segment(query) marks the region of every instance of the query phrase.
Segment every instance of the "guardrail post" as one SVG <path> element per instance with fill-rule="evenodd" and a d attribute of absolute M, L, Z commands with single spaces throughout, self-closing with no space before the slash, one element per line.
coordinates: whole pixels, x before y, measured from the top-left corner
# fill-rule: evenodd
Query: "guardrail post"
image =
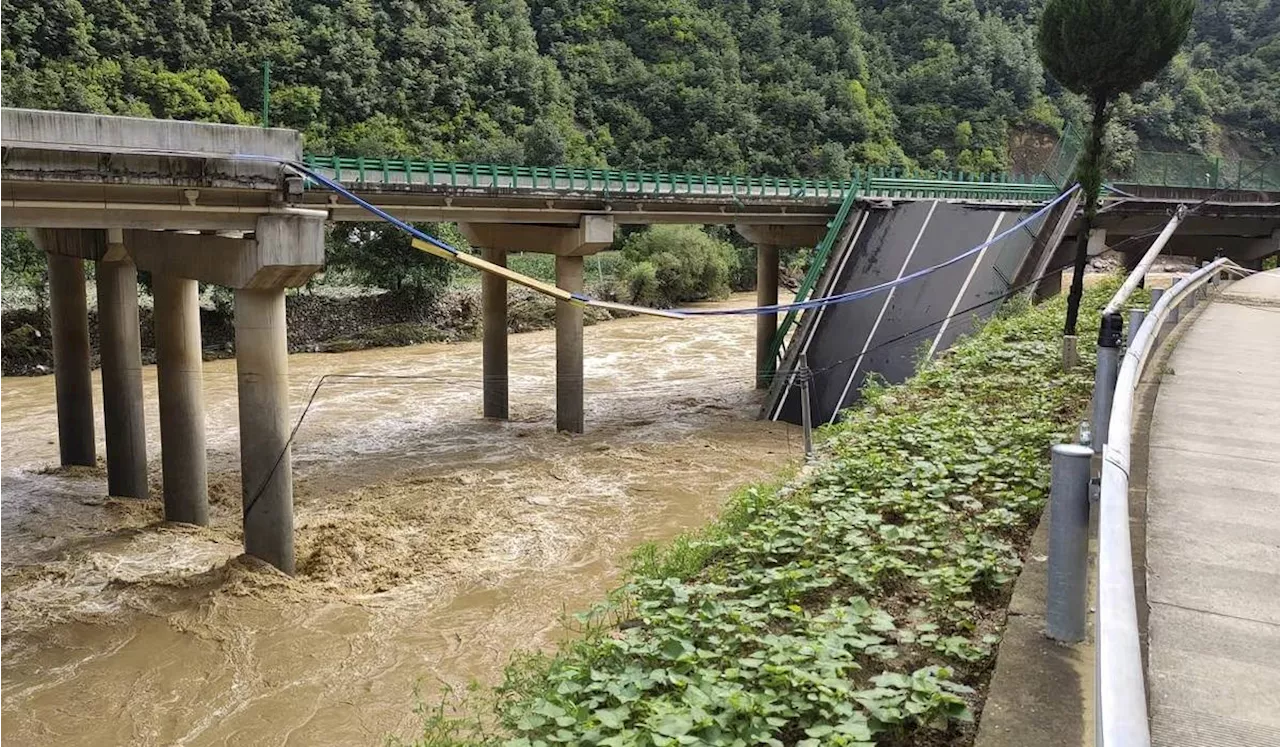
<path fill-rule="evenodd" d="M 1106 441 L 1115 386 L 1118 374 L 1120 354 L 1119 347 L 1123 330 L 1123 318 L 1117 313 L 1103 315 L 1100 325 L 1097 347 L 1097 361 L 1093 394 L 1093 452 L 1101 454 Z"/>
<path fill-rule="evenodd" d="M 1129 308 L 1128 327 L 1126 331 L 1126 347 L 1131 347 L 1133 340 L 1137 333 L 1145 318 L 1146 310 L 1141 308 Z"/>
<path fill-rule="evenodd" d="M 1052 447 L 1051 465 L 1050 520 L 1046 614 L 1047 633 L 1050 638 L 1064 642 L 1077 642 L 1085 639 L 1087 624 L 1088 548 L 1090 503 L 1089 496 L 1092 450 L 1086 446 L 1074 444 L 1060 444 Z"/>

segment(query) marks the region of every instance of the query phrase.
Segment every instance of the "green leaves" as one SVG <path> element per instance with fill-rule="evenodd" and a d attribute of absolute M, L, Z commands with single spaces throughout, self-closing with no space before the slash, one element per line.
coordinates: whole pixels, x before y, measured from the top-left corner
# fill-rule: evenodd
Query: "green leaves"
<path fill-rule="evenodd" d="M 909 744 L 937 730 L 950 734 L 973 717 L 977 686 L 990 670 L 1002 607 L 1047 487 L 1046 450 L 1086 404 L 1092 375 L 1083 367 L 1065 374 L 1055 364 L 1062 302 L 1056 301 L 993 322 L 901 386 L 871 389 L 863 407 L 824 433 L 828 450 L 804 477 L 777 491 L 747 490 L 735 500 L 722 522 L 642 557 L 626 586 L 590 618 L 627 620 L 622 630 L 596 625 L 555 658 L 533 668 L 515 669 L 502 691 L 501 724 L 528 744 L 673 745 L 836 745 Z M 1084 308 L 1093 309 L 1112 286 L 1103 284 Z"/>
<path fill-rule="evenodd" d="M 1076 92 L 1104 102 L 1151 79 L 1165 67 L 1186 38 L 1191 26 L 1194 0 L 1149 0 L 1141 3 L 1124 0 L 1048 0 L 1041 16 L 1037 37 L 1038 51 L 1046 69 L 1063 85 Z"/>

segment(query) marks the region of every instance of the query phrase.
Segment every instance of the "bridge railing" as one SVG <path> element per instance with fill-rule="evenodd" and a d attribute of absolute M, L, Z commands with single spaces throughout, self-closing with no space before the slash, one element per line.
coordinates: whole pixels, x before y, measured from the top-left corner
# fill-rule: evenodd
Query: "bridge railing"
<path fill-rule="evenodd" d="M 777 198 L 840 201 L 852 190 L 877 196 L 900 197 L 1013 200 L 1042 199 L 1049 184 L 1015 178 L 1001 172 L 976 174 L 943 170 L 928 171 L 890 167 L 870 167 L 855 169 L 848 180 L 634 171 L 567 167 L 536 167 L 493 164 L 411 160 L 400 158 L 371 158 L 306 155 L 306 166 L 347 184 L 379 186 L 404 185 L 497 191 L 558 191 L 604 193 L 610 195 Z"/>
<path fill-rule="evenodd" d="M 1132 158 L 1112 166 L 1105 175 L 1109 180 L 1120 183 L 1163 187 L 1225 189 L 1240 191 L 1280 191 L 1280 160 L 1233 159 L 1194 153 L 1174 153 L 1141 150 L 1133 152 Z M 1069 125 L 1043 168 L 1043 175 L 1061 186 L 1072 181 L 1076 162 L 1083 149 L 1082 135 Z"/>
<path fill-rule="evenodd" d="M 1117 173 L 1116 181 L 1152 186 L 1228 189 L 1240 191 L 1280 191 L 1280 161 L 1265 161 L 1246 159 L 1226 159 L 1196 154 L 1180 154 L 1140 151 L 1135 154 L 1132 166 Z"/>
<path fill-rule="evenodd" d="M 1207 297 L 1229 273 L 1243 274 L 1244 270 L 1223 257 L 1180 280 L 1167 291 L 1152 290 L 1153 304 L 1149 310 L 1130 309 L 1127 345 L 1117 372 L 1114 356 L 1109 357 L 1104 374 L 1103 348 L 1118 352 L 1124 325 L 1118 311 L 1104 314 L 1099 335 L 1099 372 L 1093 400 L 1109 402 L 1102 434 L 1094 431 L 1094 442 L 1102 441 L 1098 501 L 1098 536 L 1096 620 L 1095 743 L 1103 747 L 1150 747 L 1150 738 L 1131 543 L 1129 497 L 1131 437 L 1137 387 L 1162 340 L 1191 307 Z M 1051 532 L 1047 624 L 1050 636 L 1070 641 L 1083 639 L 1087 604 L 1084 598 L 1088 533 L 1088 506 L 1067 505 L 1088 500 L 1088 449 L 1083 449 L 1085 470 L 1065 469 L 1060 476 L 1055 462 Z M 1118 309 L 1146 266 L 1139 266 L 1108 308 Z M 1072 531 L 1059 531 L 1064 518 L 1069 525 L 1078 515 L 1083 523 Z M 1074 487 L 1064 483 L 1080 480 Z"/>

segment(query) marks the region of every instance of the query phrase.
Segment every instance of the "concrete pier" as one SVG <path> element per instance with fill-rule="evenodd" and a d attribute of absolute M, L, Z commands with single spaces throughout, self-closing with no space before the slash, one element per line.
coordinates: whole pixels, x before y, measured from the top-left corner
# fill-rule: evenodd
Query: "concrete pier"
<path fill-rule="evenodd" d="M 507 280 L 497 275 L 484 273 L 481 279 L 483 326 L 482 376 L 483 380 L 483 414 L 485 418 L 504 420 L 509 418 L 509 391 L 507 323 Z M 482 258 L 497 265 L 506 266 L 506 250 L 486 248 L 482 250 Z"/>
<path fill-rule="evenodd" d="M 581 434 L 584 430 L 583 351 L 584 314 L 582 306 L 564 301 L 556 301 L 556 414 L 557 430 Z M 583 289 L 584 258 L 580 256 L 557 256 L 555 262 L 557 287 L 576 293 L 581 293 Z"/>
<path fill-rule="evenodd" d="M 292 483 L 289 437 L 285 292 L 283 288 L 259 289 L 240 288 L 235 291 L 235 328 L 245 552 L 268 562 L 288 574 L 294 571 Z"/>
<path fill-rule="evenodd" d="M 62 465 L 76 465 L 93 466 L 96 461 L 88 321 L 83 260 L 75 257 L 48 254 L 51 318 L 60 459 Z M 35 234 L 54 233 L 54 230 L 40 229 Z"/>
<path fill-rule="evenodd" d="M 209 521 L 205 417 L 203 389 L 201 335 L 197 281 L 159 274 L 153 276 L 154 313 L 165 520 L 206 526 Z"/>
<path fill-rule="evenodd" d="M 765 306 L 776 305 L 778 301 L 779 247 L 770 245 L 757 245 L 757 306 Z M 756 318 L 757 322 L 756 347 L 756 369 L 755 380 L 757 389 L 768 389 L 772 381 L 773 362 L 771 352 L 772 341 L 777 331 L 777 314 L 759 314 Z"/>
<path fill-rule="evenodd" d="M 102 390 L 109 495 L 142 498 L 148 497 L 148 476 L 140 349 L 137 270 L 127 256 L 115 261 L 102 260 L 96 263 Z"/>

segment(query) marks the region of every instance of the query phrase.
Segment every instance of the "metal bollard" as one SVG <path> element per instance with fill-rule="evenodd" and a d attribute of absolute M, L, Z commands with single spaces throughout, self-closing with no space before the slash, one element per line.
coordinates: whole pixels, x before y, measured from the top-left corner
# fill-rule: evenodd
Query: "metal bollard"
<path fill-rule="evenodd" d="M 1132 347 L 1133 340 L 1142 324 L 1145 318 L 1146 310 L 1141 308 L 1130 308 L 1129 313 L 1126 342 L 1126 347 Z"/>
<path fill-rule="evenodd" d="M 1051 466 L 1050 525 L 1046 614 L 1047 633 L 1050 638 L 1064 642 L 1077 642 L 1085 639 L 1087 624 L 1088 552 L 1090 503 L 1089 496 L 1092 450 L 1086 446 L 1074 444 L 1060 444 L 1052 447 Z"/>
<path fill-rule="evenodd" d="M 1095 372 L 1095 384 L 1093 392 L 1093 418 L 1092 422 L 1093 436 L 1093 452 L 1101 454 L 1106 441 L 1115 386 L 1119 372 L 1120 351 L 1119 347 L 1123 329 L 1123 320 L 1118 313 L 1105 315 L 1101 320 L 1097 346 L 1097 364 Z"/>

